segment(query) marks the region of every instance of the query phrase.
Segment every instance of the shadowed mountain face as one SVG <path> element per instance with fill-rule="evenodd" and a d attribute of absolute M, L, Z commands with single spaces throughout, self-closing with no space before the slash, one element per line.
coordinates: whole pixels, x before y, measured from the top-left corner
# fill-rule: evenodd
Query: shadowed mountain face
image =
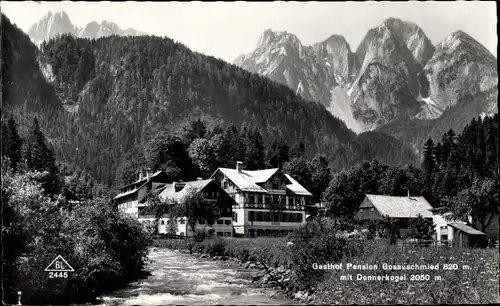
<path fill-rule="evenodd" d="M 107 21 L 103 21 L 100 23 L 93 21 L 88 24 L 83 28 L 79 28 L 72 23 L 66 12 L 62 11 L 55 13 L 49 12 L 29 29 L 28 34 L 35 44 L 39 44 L 50 39 L 62 34 L 70 34 L 78 37 L 91 38 L 98 38 L 106 36 L 115 35 L 124 36 L 128 35 L 132 36 L 145 35 L 145 33 L 131 29 L 122 30 L 119 26 L 112 22 Z"/>
<path fill-rule="evenodd" d="M 344 120 L 349 128 L 359 133 L 363 131 L 376 129 L 397 120 L 416 119 L 429 120 L 439 118 L 445 110 L 470 95 L 469 99 L 492 88 L 498 83 L 497 76 L 496 59 L 479 43 L 463 32 L 454 33 L 435 48 L 423 31 L 416 24 L 389 17 L 379 26 L 368 31 L 355 53 L 351 52 L 350 46 L 341 35 L 333 35 L 324 41 L 309 47 L 301 45 L 297 37 L 285 32 L 274 32 L 267 30 L 261 38 L 255 51 L 238 57 L 235 64 L 286 85 L 308 99 L 317 101 L 328 107 L 332 114 Z M 497 111 L 496 104 L 485 108 L 490 111 L 485 114 L 491 114 Z M 301 52 L 297 53 L 279 52 L 292 47 Z"/>

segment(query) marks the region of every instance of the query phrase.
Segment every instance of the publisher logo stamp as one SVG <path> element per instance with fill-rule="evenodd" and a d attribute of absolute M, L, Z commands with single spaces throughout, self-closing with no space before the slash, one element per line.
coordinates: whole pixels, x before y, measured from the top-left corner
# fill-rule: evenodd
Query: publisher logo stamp
<path fill-rule="evenodd" d="M 74 270 L 72 266 L 60 255 L 59 255 L 45 268 L 44 272 L 49 272 L 49 278 L 67 278 L 68 276 L 68 272 L 74 272 Z"/>

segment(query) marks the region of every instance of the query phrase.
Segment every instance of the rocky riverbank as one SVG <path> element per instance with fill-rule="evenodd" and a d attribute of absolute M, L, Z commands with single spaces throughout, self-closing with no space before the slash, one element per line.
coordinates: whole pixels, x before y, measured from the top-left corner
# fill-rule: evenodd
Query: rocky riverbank
<path fill-rule="evenodd" d="M 309 304 L 314 304 L 315 298 L 314 287 L 307 291 L 298 291 L 291 289 L 288 285 L 290 278 L 291 270 L 282 266 L 276 268 L 268 266 L 261 262 L 245 261 L 227 256 L 213 256 L 209 254 L 203 253 L 190 252 L 189 250 L 181 250 L 181 252 L 188 253 L 197 257 L 207 259 L 207 258 L 212 260 L 225 262 L 226 261 L 235 263 L 246 269 L 253 270 L 252 282 L 258 286 L 264 288 L 271 288 L 274 292 L 272 297 L 278 299 L 292 299 L 300 303 Z"/>

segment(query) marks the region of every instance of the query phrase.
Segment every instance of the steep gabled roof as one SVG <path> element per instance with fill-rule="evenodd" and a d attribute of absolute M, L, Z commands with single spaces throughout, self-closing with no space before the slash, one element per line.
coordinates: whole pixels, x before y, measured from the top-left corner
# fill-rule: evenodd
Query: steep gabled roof
<path fill-rule="evenodd" d="M 264 183 L 268 181 L 272 176 L 278 172 L 279 168 L 270 168 L 272 169 L 254 170 L 242 170 L 243 172 L 248 174 L 249 175 L 253 178 L 254 183 Z"/>
<path fill-rule="evenodd" d="M 287 184 L 286 187 L 292 192 L 298 195 L 302 195 L 311 196 L 313 195 L 308 191 L 294 179 L 288 174 L 285 173 L 285 176 L 290 180 L 291 184 Z"/>
<path fill-rule="evenodd" d="M 248 172 L 244 170 L 239 171 L 235 169 L 222 168 L 217 169 L 222 172 L 227 178 L 235 184 L 237 188 L 243 191 L 256 192 L 266 192 L 268 191 L 255 183 L 252 173 Z"/>
<path fill-rule="evenodd" d="M 210 177 L 213 178 L 218 171 L 222 172 L 227 178 L 235 184 L 238 189 L 249 192 L 258 192 L 267 193 L 267 190 L 259 185 L 261 183 L 267 182 L 272 176 L 279 172 L 283 174 L 288 181 L 286 187 L 290 191 L 295 194 L 300 195 L 312 196 L 312 194 L 308 191 L 289 175 L 283 172 L 278 168 L 258 170 L 241 170 L 226 168 L 220 168 Z"/>
<path fill-rule="evenodd" d="M 200 191 L 204 189 L 209 183 L 213 181 L 212 179 L 205 179 L 207 180 L 202 180 L 183 182 L 184 186 L 182 189 L 176 192 L 174 183 L 168 184 L 161 188 L 157 190 L 159 196 L 163 199 L 170 199 L 178 201 L 182 201 L 190 192 L 195 190 Z"/>
<path fill-rule="evenodd" d="M 424 197 L 392 196 L 366 194 L 366 199 L 368 199 L 379 212 L 382 215 L 394 218 L 414 218 L 420 215 L 425 218 L 431 218 L 434 214 L 429 210 L 433 207 L 426 201 Z M 369 207 L 363 203 L 359 208 Z"/>
<path fill-rule="evenodd" d="M 138 191 L 144 187 L 147 183 L 146 180 L 145 182 L 136 188 L 132 190 L 125 192 L 119 194 L 112 199 L 115 200 L 116 200 L 123 197 L 133 194 L 137 193 Z"/>

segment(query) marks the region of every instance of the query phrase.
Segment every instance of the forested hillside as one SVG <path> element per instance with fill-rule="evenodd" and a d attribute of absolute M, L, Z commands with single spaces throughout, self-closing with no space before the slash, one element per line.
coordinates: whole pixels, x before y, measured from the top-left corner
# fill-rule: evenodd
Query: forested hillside
<path fill-rule="evenodd" d="M 451 129 L 455 131 L 462 131 L 469 122 L 475 117 L 477 118 L 477 114 L 491 113 L 490 107 L 496 103 L 498 96 L 498 88 L 493 88 L 474 97 L 469 95 L 463 98 L 455 105 L 445 110 L 442 115 L 438 118 L 430 120 L 420 119 L 403 119 L 392 122 L 379 128 L 378 131 L 390 134 L 400 141 L 407 144 L 420 153 L 425 141 L 430 137 L 436 141 L 440 139 L 441 135 Z"/>
<path fill-rule="evenodd" d="M 162 132 L 183 137 L 183 127 L 201 117 L 207 127 L 219 126 L 224 129 L 234 123 L 238 129 L 245 125 L 260 132 L 265 146 L 271 146 L 274 141 L 286 142 L 290 147 L 301 142 L 304 146 L 304 155 L 310 158 L 319 153 L 324 154 L 335 170 L 340 170 L 363 160 L 378 156 L 387 148 L 398 147 L 402 149 L 388 149 L 386 158 L 396 164 L 410 163 L 416 158 L 405 150 L 399 142 L 382 134 L 373 134 L 378 140 L 376 148 L 377 153 L 373 153 L 373 144 L 358 138 L 342 121 L 332 116 L 321 104 L 307 101 L 293 93 L 289 88 L 212 57 L 193 52 L 183 45 L 168 38 L 146 36 L 136 37 L 122 37 L 114 36 L 93 40 L 75 38 L 67 34 L 42 45 L 39 51 L 29 40 L 27 36 L 5 19 L 2 44 L 9 61 L 3 72 L 5 84 L 17 84 L 4 92 L 4 110 L 13 115 L 23 137 L 27 132 L 27 125 L 37 116 L 41 129 L 47 137 L 49 145 L 60 162 L 89 172 L 97 181 L 115 189 L 118 180 L 117 170 L 129 161 L 130 155 L 141 155 L 154 137 Z"/>

